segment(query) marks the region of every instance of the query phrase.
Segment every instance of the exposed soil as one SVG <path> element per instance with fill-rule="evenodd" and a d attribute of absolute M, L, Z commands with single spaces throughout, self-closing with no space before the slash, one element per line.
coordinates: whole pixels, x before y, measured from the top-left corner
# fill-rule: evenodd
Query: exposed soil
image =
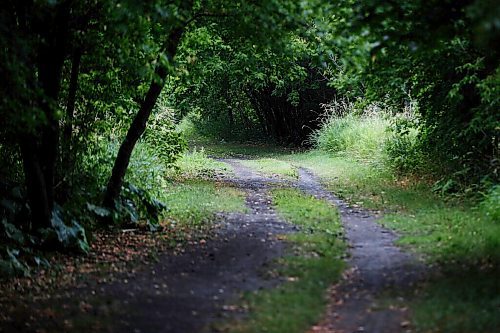
<path fill-rule="evenodd" d="M 350 270 L 343 282 L 331 288 L 329 295 L 330 305 L 324 319 L 310 330 L 314 332 L 403 332 L 407 330 L 407 313 L 404 308 L 389 308 L 380 304 L 380 295 L 389 290 L 406 289 L 419 279 L 423 266 L 409 254 L 402 251 L 394 245 L 396 235 L 375 223 L 377 216 L 365 211 L 352 209 L 323 188 L 314 175 L 301 168 L 299 182 L 288 182 L 262 176 L 241 165 L 235 158 L 225 160 L 234 167 L 235 176 L 225 180 L 246 191 L 248 213 L 219 214 L 213 238 L 197 242 L 180 254 L 167 252 L 160 255 L 157 263 L 121 275 L 112 282 L 100 283 L 89 281 L 80 287 L 62 290 L 43 300 L 33 300 L 30 307 L 13 311 L 8 320 L 0 322 L 0 332 L 95 332 L 174 333 L 215 332 L 217 322 L 227 317 L 234 318 L 245 314 L 245 310 L 227 304 L 236 304 L 241 293 L 272 287 L 282 281 L 273 273 L 275 260 L 285 253 L 287 245 L 279 235 L 296 231 L 297 228 L 280 219 L 272 208 L 268 187 L 274 184 L 295 186 L 306 192 L 328 200 L 340 208 L 347 239 L 351 246 Z"/>

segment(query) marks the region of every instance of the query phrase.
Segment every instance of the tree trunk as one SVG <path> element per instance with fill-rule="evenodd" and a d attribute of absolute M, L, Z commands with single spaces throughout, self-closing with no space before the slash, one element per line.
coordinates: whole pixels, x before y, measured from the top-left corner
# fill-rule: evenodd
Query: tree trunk
<path fill-rule="evenodd" d="M 115 201 L 119 197 L 132 152 L 137 142 L 146 129 L 146 124 L 166 81 L 165 80 L 168 74 L 168 68 L 159 61 L 153 78 L 148 91 L 127 133 L 125 138 L 120 147 L 113 167 L 111 176 L 108 182 L 106 191 L 104 195 L 103 205 L 113 210 Z M 170 62 L 172 62 L 177 50 L 178 45 L 182 36 L 184 28 L 176 28 L 169 35 L 165 52 Z"/>
<path fill-rule="evenodd" d="M 70 2 L 63 2 L 58 8 L 55 17 L 40 21 L 35 24 L 41 31 L 42 40 L 38 50 L 38 80 L 43 93 L 39 103 L 40 109 L 45 113 L 46 121 L 36 132 L 26 134 L 20 141 L 28 198 L 31 210 L 32 226 L 35 230 L 41 227 L 49 227 L 51 223 L 52 212 L 54 208 L 54 179 L 56 164 L 59 148 L 59 123 L 56 112 L 63 66 L 66 53 L 66 47 L 68 39 L 68 27 L 70 8 Z"/>
<path fill-rule="evenodd" d="M 20 145 L 22 158 L 23 158 L 23 167 L 25 175 L 25 181 L 27 190 L 28 200 L 30 204 L 31 212 L 32 228 L 37 229 L 41 227 L 49 227 L 51 223 L 51 217 L 52 211 L 48 200 L 45 180 L 38 156 L 38 147 L 35 136 L 29 135 L 21 139 Z"/>

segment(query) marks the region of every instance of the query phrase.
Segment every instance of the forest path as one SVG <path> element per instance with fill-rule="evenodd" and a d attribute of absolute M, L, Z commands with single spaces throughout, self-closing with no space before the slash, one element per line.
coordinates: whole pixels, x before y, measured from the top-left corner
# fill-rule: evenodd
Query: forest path
<path fill-rule="evenodd" d="M 55 317 L 48 312 L 49 321 L 21 318 L 4 326 L 0 324 L 0 332 L 122 332 L 145 333 L 176 333 L 217 332 L 218 322 L 243 317 L 246 311 L 230 304 L 238 304 L 242 293 L 275 286 L 283 281 L 274 274 L 275 260 L 286 254 L 288 245 L 281 235 L 296 232 L 298 228 L 281 219 L 274 210 L 268 190 L 274 186 L 293 187 L 328 201 L 339 208 L 350 248 L 349 273 L 343 281 L 330 289 L 328 310 L 322 321 L 312 328 L 310 332 L 363 332 L 377 333 L 405 332 L 408 313 L 403 308 L 389 307 L 380 303 L 381 295 L 399 288 L 406 293 L 423 270 L 417 260 L 394 245 L 397 236 L 375 222 L 377 217 L 366 211 L 353 209 L 324 189 L 316 177 L 308 170 L 300 169 L 298 181 L 287 181 L 263 176 L 242 165 L 238 159 L 223 159 L 234 169 L 234 175 L 224 177 L 223 181 L 231 183 L 246 193 L 247 213 L 219 213 L 213 237 L 185 248 L 184 252 L 176 254 L 168 252 L 159 255 L 157 263 L 126 273 L 114 280 L 103 284 L 96 282 L 75 289 L 65 290 L 43 302 L 33 299 L 33 311 L 56 307 L 62 316 Z M 26 312 L 18 315 L 25 318 Z"/>
<path fill-rule="evenodd" d="M 237 164 L 234 175 L 224 177 L 222 181 L 231 183 L 246 193 L 247 213 L 218 213 L 212 236 L 185 247 L 183 251 L 168 251 L 159 255 L 155 264 L 148 264 L 115 276 L 112 281 L 102 282 L 90 279 L 79 286 L 57 290 L 43 299 L 32 299 L 26 308 L 13 309 L 14 315 L 9 322 L 0 322 L 0 333 L 11 333 L 87 332 L 174 333 L 217 332 L 217 323 L 227 317 L 238 318 L 245 310 L 227 304 L 237 304 L 242 293 L 275 286 L 283 280 L 274 273 L 276 259 L 283 256 L 288 246 L 281 235 L 294 232 L 297 228 L 278 217 L 271 205 L 271 201 L 267 192 L 270 185 L 281 181 L 261 176 L 233 161 L 227 161 L 231 164 Z"/>
<path fill-rule="evenodd" d="M 353 332 L 390 333 L 411 332 L 408 309 L 406 303 L 405 297 L 413 291 L 417 283 L 424 277 L 425 267 L 414 254 L 405 251 L 396 245 L 398 235 L 375 222 L 379 217 L 374 212 L 352 207 L 325 189 L 318 178 L 310 170 L 299 168 L 299 179 L 294 182 L 280 182 L 289 186 L 294 187 L 317 198 L 326 200 L 339 209 L 347 243 L 349 247 L 348 269 L 342 281 L 330 288 L 328 294 L 329 304 L 326 312 L 319 323 L 311 328 L 310 333 L 318 332 L 323 333 L 349 333 Z M 244 167 L 235 159 L 223 160 L 232 165 L 237 175 L 251 181 L 253 177 L 261 177 L 256 175 L 251 176 L 251 171 Z"/>
<path fill-rule="evenodd" d="M 141 273 L 126 285 L 120 284 L 108 288 L 108 297 L 119 299 L 128 294 L 134 287 L 138 289 L 127 302 L 127 308 L 132 310 L 119 317 L 120 325 L 113 327 L 111 331 L 118 332 L 151 333 L 212 332 L 217 331 L 212 325 L 229 315 L 232 319 L 240 315 L 237 307 L 224 305 L 237 303 L 241 293 L 271 287 L 281 282 L 279 277 L 271 278 L 269 272 L 273 270 L 273 261 L 283 255 L 287 244 L 277 236 L 298 230 L 278 217 L 272 207 L 270 198 L 267 193 L 269 185 L 278 181 L 263 177 L 233 161 L 225 161 L 234 166 L 236 176 L 223 179 L 246 192 L 247 213 L 220 214 L 216 228 L 215 236 L 201 245 L 194 246 L 181 255 L 175 256 L 164 255 L 156 266 L 149 272 Z M 167 292 L 159 292 L 155 286 L 166 286 Z"/>

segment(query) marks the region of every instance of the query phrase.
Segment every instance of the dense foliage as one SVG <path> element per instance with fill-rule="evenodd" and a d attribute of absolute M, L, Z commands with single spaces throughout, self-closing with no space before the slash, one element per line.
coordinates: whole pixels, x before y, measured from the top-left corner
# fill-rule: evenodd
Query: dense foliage
<path fill-rule="evenodd" d="M 369 109 L 372 114 L 362 116 L 367 125 L 378 118 L 372 113 L 384 108 L 386 118 L 379 121 L 391 131 L 371 131 L 372 136 L 383 139 L 389 162 L 400 173 L 431 173 L 441 189 L 452 191 L 471 186 L 486 188 L 498 183 L 500 104 L 499 5 L 494 1 L 367 1 L 343 0 L 330 5 L 318 0 L 301 1 L 271 0 L 246 1 L 200 0 L 183 1 L 53 0 L 24 1 L 6 0 L 0 6 L 0 162 L 1 262 L 8 271 L 23 270 L 24 264 L 17 259 L 36 248 L 61 246 L 85 252 L 88 245 L 85 230 L 102 226 L 143 223 L 154 229 L 165 207 L 158 199 L 162 177 L 188 146 L 176 123 L 182 118 L 189 119 L 203 134 L 225 140 L 263 140 L 298 145 L 319 142 L 329 148 L 345 139 L 355 146 L 357 133 L 349 120 Z M 345 114 L 330 114 L 335 119 L 326 121 L 324 115 L 331 100 L 346 101 L 353 104 Z M 329 135 L 315 131 L 321 126 Z M 370 153 L 370 146 L 359 157 Z"/>
<path fill-rule="evenodd" d="M 233 40 L 246 48 L 264 48 L 282 43 L 280 36 L 301 22 L 301 14 L 308 8 L 285 1 L 98 1 L 49 0 L 45 1 L 4 1 L 0 13 L 0 72 L 2 76 L 0 110 L 1 127 L 0 132 L 2 203 L 2 257 L 19 266 L 16 258 L 31 248 L 49 244 L 86 251 L 87 243 L 83 227 L 146 222 L 154 228 L 164 207 L 152 195 L 156 193 L 154 169 L 161 174 L 172 165 L 186 147 L 185 141 L 175 127 L 176 116 L 162 90 L 167 83 L 170 88 L 179 86 L 187 58 L 178 54 L 179 45 L 188 45 L 190 39 L 202 52 L 203 36 L 190 37 L 193 33 L 204 29 L 222 31 L 225 38 Z M 145 131 L 152 114 L 151 128 Z M 137 144 L 140 148 L 137 154 L 132 154 Z"/>

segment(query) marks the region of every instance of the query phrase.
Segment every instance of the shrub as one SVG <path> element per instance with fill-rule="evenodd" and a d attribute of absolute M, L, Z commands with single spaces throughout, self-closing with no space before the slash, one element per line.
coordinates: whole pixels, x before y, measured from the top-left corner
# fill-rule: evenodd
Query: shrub
<path fill-rule="evenodd" d="M 148 123 L 148 127 L 144 135 L 144 141 L 150 145 L 154 150 L 154 154 L 160 158 L 160 163 L 167 167 L 172 167 L 176 161 L 180 158 L 187 148 L 187 143 L 181 130 L 177 129 L 175 122 L 173 110 L 166 107 L 161 107 L 151 117 Z"/>
<path fill-rule="evenodd" d="M 420 119 L 418 115 L 418 106 L 412 102 L 405 107 L 404 111 L 393 116 L 390 121 L 387 139 L 385 143 L 385 152 L 386 164 L 399 174 L 421 173 L 430 169 L 430 165 L 422 150 L 419 138 L 420 134 Z"/>

